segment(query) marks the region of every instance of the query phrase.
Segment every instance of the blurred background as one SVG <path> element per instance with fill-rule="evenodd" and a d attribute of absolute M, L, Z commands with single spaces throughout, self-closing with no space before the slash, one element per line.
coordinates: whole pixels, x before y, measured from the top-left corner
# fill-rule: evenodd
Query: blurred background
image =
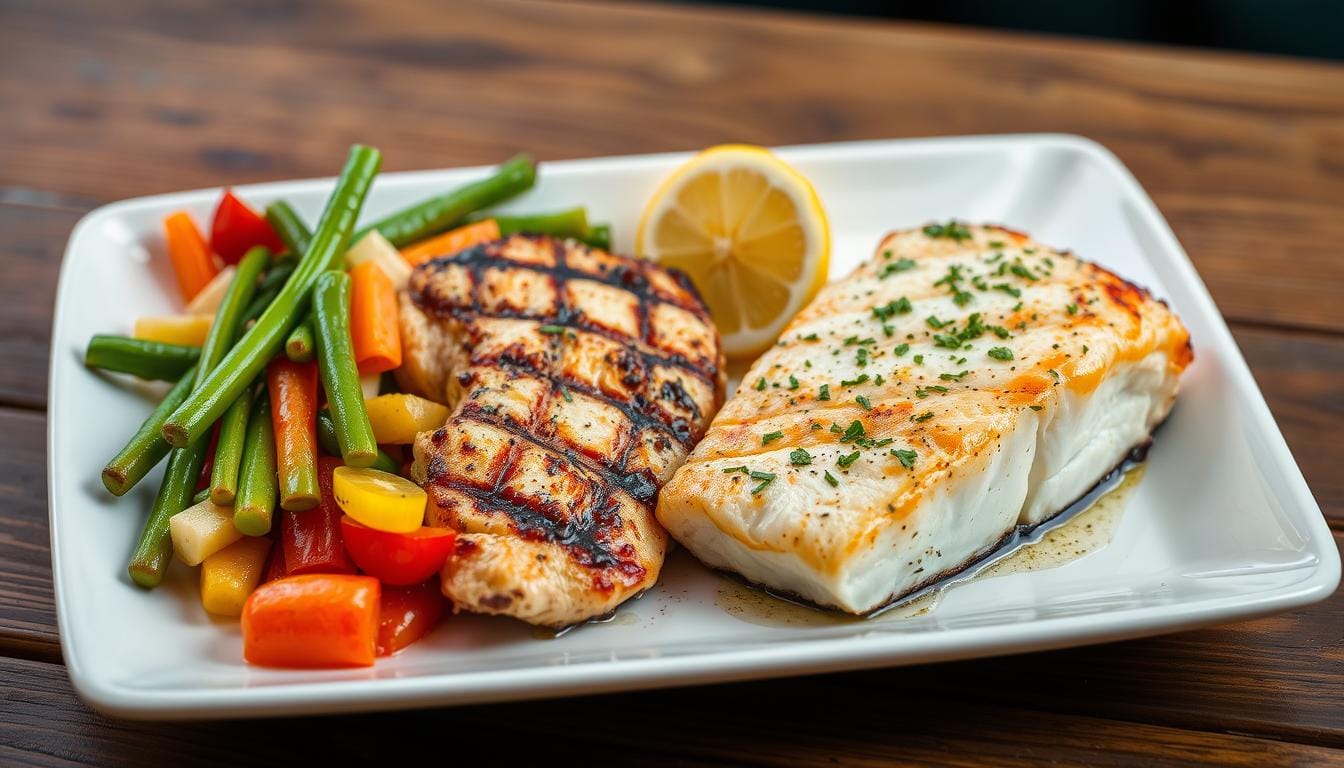
<path fill-rule="evenodd" d="M 864 17 L 916 20 L 1017 30 L 1334 59 L 1344 59 L 1344 0 L 1081 0 L 935 0 L 711 0 L 709 4 L 768 7 Z"/>

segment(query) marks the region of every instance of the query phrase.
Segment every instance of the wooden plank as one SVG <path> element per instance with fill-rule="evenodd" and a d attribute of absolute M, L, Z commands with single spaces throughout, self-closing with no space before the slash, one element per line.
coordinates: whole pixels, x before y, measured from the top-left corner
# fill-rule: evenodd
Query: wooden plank
<path fill-rule="evenodd" d="M 36 766 L 185 764 L 230 766 L 243 765 L 345 764 L 353 760 L 397 764 L 424 758 L 427 733 L 441 732 L 451 722 L 451 740 L 470 733 L 469 740 L 434 745 L 456 755 L 473 745 L 490 744 L 512 764 L 541 764 L 571 758 L 595 765 L 755 764 L 784 766 L 921 764 L 958 766 L 1113 765 L 1337 765 L 1340 753 L 1326 748 L 1233 735 L 1195 732 L 1059 713 L 1035 713 L 1007 707 L 969 703 L 950 710 L 896 686 L 879 699 L 859 698 L 853 690 L 831 689 L 819 696 L 795 681 L 597 697 L 567 701 L 333 717 L 211 723 L 126 723 L 103 718 L 77 701 L 61 666 L 0 658 L 0 756 L 7 764 Z M 938 704 L 957 696 L 950 691 Z"/>
<path fill-rule="evenodd" d="M 1338 469 L 1344 453 L 1340 440 L 1344 432 L 1344 337 L 1285 333 L 1264 329 L 1234 328 L 1234 335 L 1280 428 L 1320 507 L 1332 526 L 1344 531 L 1344 474 Z"/>
<path fill-rule="evenodd" d="M 0 654 L 52 660 L 60 659 L 50 561 L 45 448 L 46 419 L 43 414 L 0 408 L 0 434 L 6 437 L 0 444 Z"/>
<path fill-rule="evenodd" d="M 71 230 L 82 213 L 70 210 L 0 204 L 0 261 L 5 275 L 0 282 L 0 361 L 0 405 L 41 408 L 46 404 L 51 324 L 57 278 L 64 247 Z"/>
<path fill-rule="evenodd" d="M 1230 318 L 1342 331 L 1344 315 L 1332 310 L 1335 287 L 1344 283 L 1344 260 L 1333 258 L 1344 232 L 1337 201 L 1344 199 L 1343 66 L 1322 63 L 967 31 L 874 21 L 835 20 L 751 11 L 616 4 L 466 4 L 449 9 L 428 0 L 385 6 L 346 0 L 259 16 L 248 7 L 196 2 L 164 10 L 148 0 L 107 5 L 56 1 L 10 8 L 0 34 L 7 65 L 0 79 L 0 185 L 19 199 L 103 200 L 200 186 L 332 174 L 350 141 L 364 141 L 384 148 L 389 170 L 494 162 L 522 147 L 544 159 L 692 148 L 731 139 L 770 144 L 966 133 L 1057 131 L 1088 135 L 1112 148 L 1155 196 Z"/>

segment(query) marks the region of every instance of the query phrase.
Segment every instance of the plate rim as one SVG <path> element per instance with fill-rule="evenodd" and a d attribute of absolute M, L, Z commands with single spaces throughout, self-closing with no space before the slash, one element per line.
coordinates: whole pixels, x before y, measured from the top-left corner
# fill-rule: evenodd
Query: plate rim
<path fill-rule="evenodd" d="M 57 508 L 59 494 L 56 479 L 58 359 L 75 247 L 96 224 L 125 210 L 173 201 L 178 205 L 219 193 L 220 186 L 130 198 L 105 204 L 85 214 L 73 228 L 62 257 L 53 314 L 48 379 L 47 470 L 50 543 L 56 613 L 62 655 L 74 690 L 94 710 L 120 718 L 168 720 L 338 713 L 546 698 L 765 678 L 793 673 L 802 675 L 1022 653 L 1136 638 L 1266 615 L 1320 601 L 1334 592 L 1340 581 L 1340 557 L 1327 524 L 1231 332 L 1185 250 L 1147 192 L 1114 153 L 1091 138 L 1067 133 L 1025 133 L 866 140 L 792 145 L 771 148 L 792 157 L 893 147 L 1051 146 L 1081 153 L 1109 173 L 1148 228 L 1199 312 L 1211 318 L 1211 333 L 1205 343 L 1217 344 L 1237 398 L 1276 461 L 1273 465 L 1293 495 L 1284 501 L 1302 514 L 1306 544 L 1317 558 L 1310 575 L 1297 582 L 1247 595 L 1225 596 L 1183 604 L 1180 617 L 1161 605 L 998 625 L 989 636 L 970 627 L 914 635 L 886 632 L 847 637 L 779 641 L 763 647 L 690 653 L 686 655 L 394 678 L 281 683 L 254 688 L 137 689 L 109 682 L 84 665 L 67 628 L 71 625 Z M 581 171 L 608 165 L 657 164 L 694 154 L 681 151 L 551 161 L 549 165 Z M 263 182 L 233 187 L 245 193 L 330 184 L 334 177 Z M 379 179 L 399 184 L 444 173 L 480 170 L 490 165 L 383 173 Z M 908 642 L 893 648 L 892 636 L 906 637 Z"/>

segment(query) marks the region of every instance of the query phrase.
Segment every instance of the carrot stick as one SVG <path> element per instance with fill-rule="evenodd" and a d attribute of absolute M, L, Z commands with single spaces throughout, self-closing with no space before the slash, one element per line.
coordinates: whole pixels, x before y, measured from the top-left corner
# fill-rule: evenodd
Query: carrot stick
<path fill-rule="evenodd" d="M 281 356 L 272 361 L 267 371 L 267 384 L 270 398 L 281 509 L 292 511 L 306 510 L 316 506 L 321 499 L 316 462 L 316 409 L 318 372 L 315 362 L 295 363 Z"/>
<path fill-rule="evenodd" d="M 208 246 L 188 214 L 184 210 L 169 215 L 164 222 L 169 254 L 183 299 L 189 301 L 214 278 L 219 271 Z"/>
<path fill-rule="evenodd" d="M 447 232 L 411 245 L 401 250 L 401 254 L 413 267 L 438 256 L 453 255 L 462 250 L 481 243 L 499 239 L 500 231 L 497 222 L 493 219 L 486 219 L 451 230 Z"/>
<path fill-rule="evenodd" d="M 351 338 L 357 367 L 361 374 L 379 373 L 397 368 L 401 365 L 402 355 L 399 325 L 399 312 L 396 291 L 391 280 L 374 261 L 365 261 L 351 269 L 352 289 L 350 313 Z"/>
<path fill-rule="evenodd" d="M 380 608 L 380 584 L 373 577 L 338 574 L 308 574 L 288 577 L 266 583 L 254 591 L 244 605 L 241 621 L 244 657 L 252 664 L 275 667 L 328 667 L 371 666 L 375 660 Z"/>

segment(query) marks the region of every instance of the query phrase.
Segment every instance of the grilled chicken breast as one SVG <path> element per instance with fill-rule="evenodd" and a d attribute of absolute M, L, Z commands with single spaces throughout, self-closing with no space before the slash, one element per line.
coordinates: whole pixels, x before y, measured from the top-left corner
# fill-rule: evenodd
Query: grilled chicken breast
<path fill-rule="evenodd" d="M 859 614 L 872 611 L 960 569 L 993 551 L 1016 527 L 1040 524 L 1086 493 L 1159 425 L 1173 404 L 1180 374 L 1192 359 L 1188 333 L 1167 306 L 1109 271 L 1005 229 L 951 223 L 891 234 L 882 241 L 874 257 L 841 282 L 827 286 L 751 369 L 704 437 L 661 494 L 656 515 L 672 535 L 705 563 L 823 606 Z"/>
<path fill-rule="evenodd" d="M 445 427 L 417 437 L 413 475 L 431 496 L 427 523 L 459 530 L 457 554 L 442 572 L 442 590 L 458 609 L 513 616 L 536 625 L 564 627 L 605 613 L 656 582 L 666 551 L 666 534 L 652 515 L 656 494 L 700 437 L 723 400 L 725 379 L 720 341 L 705 308 L 685 277 L 644 261 L 615 256 L 575 242 L 517 235 L 425 263 L 414 272 L 401 302 L 404 362 L 397 375 L 404 389 L 455 407 Z"/>

